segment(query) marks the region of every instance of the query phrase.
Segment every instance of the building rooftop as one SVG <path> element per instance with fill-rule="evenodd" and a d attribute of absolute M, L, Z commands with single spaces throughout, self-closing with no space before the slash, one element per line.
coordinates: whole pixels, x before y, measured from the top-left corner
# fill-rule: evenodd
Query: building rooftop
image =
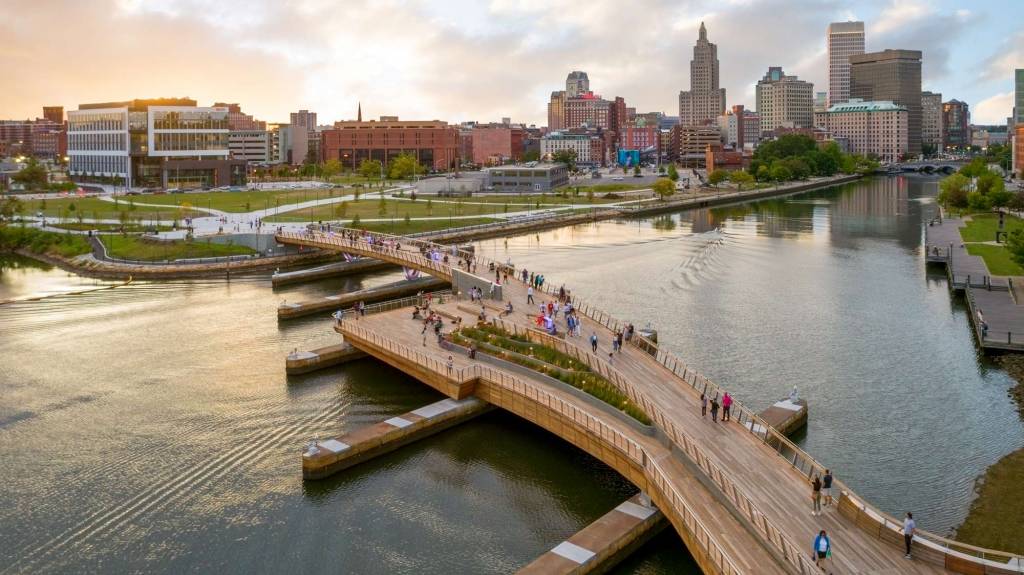
<path fill-rule="evenodd" d="M 874 112 L 900 111 L 907 111 L 906 106 L 897 105 L 890 101 L 866 101 L 859 99 L 852 99 L 847 102 L 836 104 L 826 110 L 830 113 Z"/>
<path fill-rule="evenodd" d="M 559 167 L 564 167 L 564 165 L 560 163 L 548 162 L 526 162 L 528 163 L 516 164 L 511 164 L 496 166 L 491 166 L 484 169 L 488 171 L 492 170 L 511 169 L 549 169 Z"/>

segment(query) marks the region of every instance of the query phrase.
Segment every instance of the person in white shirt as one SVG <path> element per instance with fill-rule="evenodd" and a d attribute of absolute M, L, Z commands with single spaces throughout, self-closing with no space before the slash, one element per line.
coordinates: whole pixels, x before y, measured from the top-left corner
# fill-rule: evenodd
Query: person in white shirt
<path fill-rule="evenodd" d="M 907 512 L 903 525 L 903 532 L 906 551 L 905 558 L 910 559 L 912 558 L 911 551 L 911 545 L 916 529 L 916 525 L 911 512 Z"/>

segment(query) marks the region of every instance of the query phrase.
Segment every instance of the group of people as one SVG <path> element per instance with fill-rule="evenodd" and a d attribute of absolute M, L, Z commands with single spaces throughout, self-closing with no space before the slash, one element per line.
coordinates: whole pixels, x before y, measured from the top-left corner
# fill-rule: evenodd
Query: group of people
<path fill-rule="evenodd" d="M 724 392 L 720 403 L 717 392 L 709 401 L 706 393 L 702 392 L 700 397 L 701 409 L 701 417 L 706 417 L 710 402 L 710 410 L 713 423 L 718 421 L 719 408 L 723 411 L 721 421 L 726 422 L 731 420 L 731 408 L 733 400 L 728 392 Z"/>

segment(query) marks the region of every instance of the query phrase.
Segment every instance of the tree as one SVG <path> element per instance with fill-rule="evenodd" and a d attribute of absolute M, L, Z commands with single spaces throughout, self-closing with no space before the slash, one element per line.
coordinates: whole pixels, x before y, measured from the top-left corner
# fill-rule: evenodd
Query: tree
<path fill-rule="evenodd" d="M 330 159 L 323 164 L 321 168 L 322 175 L 326 178 L 330 178 L 339 175 L 342 170 L 342 166 L 340 160 L 336 159 Z"/>
<path fill-rule="evenodd" d="M 406 212 L 404 216 L 404 223 L 407 228 L 410 224 L 411 226 L 411 219 L 409 213 Z"/>
<path fill-rule="evenodd" d="M 970 185 L 970 180 L 962 174 L 957 173 L 943 179 L 939 184 L 940 192 L 937 198 L 940 203 L 948 207 L 958 208 L 962 209 L 968 206 L 968 189 Z"/>
<path fill-rule="evenodd" d="M 714 169 L 708 176 L 708 181 L 712 186 L 717 187 L 721 183 L 727 180 L 729 176 L 725 170 L 719 169 Z"/>
<path fill-rule="evenodd" d="M 986 166 L 985 172 L 979 175 L 976 184 L 977 191 L 984 195 L 989 195 L 994 192 L 1001 192 L 1005 190 L 1005 184 L 1002 178 L 998 175 L 990 170 Z"/>
<path fill-rule="evenodd" d="M 415 158 L 410 154 L 402 153 L 389 162 L 389 177 L 393 180 L 398 180 L 411 178 L 417 172 L 417 163 Z"/>
<path fill-rule="evenodd" d="M 766 182 L 771 180 L 770 168 L 766 165 L 762 164 L 757 168 L 756 175 L 756 179 L 761 182 Z"/>
<path fill-rule="evenodd" d="M 787 166 L 781 163 L 774 163 L 770 169 L 771 179 L 777 182 L 785 182 L 793 179 L 793 175 Z"/>
<path fill-rule="evenodd" d="M 382 194 L 378 203 L 378 215 L 383 216 L 387 215 L 387 204 L 385 199 Z"/>
<path fill-rule="evenodd" d="M 633 174 L 636 178 L 637 177 L 641 176 L 641 171 L 639 165 L 635 165 L 637 166 L 634 166 Z"/>
<path fill-rule="evenodd" d="M 30 157 L 27 161 L 25 167 L 11 177 L 13 182 L 24 185 L 26 189 L 43 189 L 47 187 L 48 181 L 48 175 L 45 167 L 39 163 L 35 158 Z"/>
<path fill-rule="evenodd" d="M 1006 247 L 1014 261 L 1021 265 L 1024 265 L 1024 229 L 1013 229 L 1007 236 Z"/>
<path fill-rule="evenodd" d="M 432 200 L 428 197 L 427 204 L 427 209 L 428 215 L 432 215 Z"/>
<path fill-rule="evenodd" d="M 680 177 L 677 169 L 674 162 L 668 165 L 667 171 L 667 175 L 670 180 L 674 182 L 678 181 L 679 177 Z"/>
<path fill-rule="evenodd" d="M 355 228 L 356 228 L 360 225 L 361 219 L 359 214 L 356 214 L 353 219 L 351 223 L 350 227 Z"/>
<path fill-rule="evenodd" d="M 593 203 L 594 199 L 594 193 L 593 188 L 588 188 L 586 194 L 587 199 L 589 203 Z"/>
<path fill-rule="evenodd" d="M 967 193 L 967 201 L 969 209 L 974 212 L 979 212 L 990 211 L 992 208 L 992 202 L 990 198 L 976 191 Z"/>
<path fill-rule="evenodd" d="M 556 163 L 561 163 L 567 166 L 568 170 L 572 172 L 576 170 L 577 154 L 575 150 L 570 150 L 569 149 L 556 151 L 552 156 L 552 161 Z"/>
<path fill-rule="evenodd" d="M 675 184 L 670 178 L 660 178 L 651 185 L 652 190 L 657 194 L 660 199 L 664 200 L 673 194 L 675 190 Z"/>
<path fill-rule="evenodd" d="M 358 170 L 360 175 L 368 180 L 376 177 L 379 178 L 382 173 L 382 163 L 378 160 L 371 160 L 363 160 L 360 165 Z"/>
<path fill-rule="evenodd" d="M 753 183 L 754 177 L 746 171 L 741 170 L 737 170 L 729 174 L 729 180 L 737 185 L 738 189 L 742 191 L 745 184 Z"/>
<path fill-rule="evenodd" d="M 532 162 L 539 161 L 540 155 L 538 150 L 529 150 L 523 154 L 522 159 L 523 162 Z"/>
<path fill-rule="evenodd" d="M 347 201 L 342 201 L 336 206 L 335 211 L 336 216 L 340 218 L 345 218 L 347 214 Z"/>

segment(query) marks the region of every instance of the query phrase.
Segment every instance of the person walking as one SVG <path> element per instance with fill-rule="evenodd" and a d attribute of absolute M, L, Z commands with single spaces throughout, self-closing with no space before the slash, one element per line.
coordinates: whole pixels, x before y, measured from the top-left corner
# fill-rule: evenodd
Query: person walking
<path fill-rule="evenodd" d="M 725 392 L 723 396 L 722 403 L 723 412 L 722 417 L 722 421 L 725 422 L 730 420 L 730 410 L 732 402 L 732 399 L 728 392 Z"/>
<path fill-rule="evenodd" d="M 706 396 L 703 392 L 700 397 L 701 407 L 701 415 L 703 419 L 706 416 L 708 401 Z"/>
<path fill-rule="evenodd" d="M 821 530 L 814 540 L 813 547 L 812 557 L 815 561 L 815 565 L 819 567 L 823 567 L 822 563 L 826 560 L 824 559 L 831 557 L 831 542 L 825 530 Z"/>
<path fill-rule="evenodd" d="M 598 338 L 596 334 L 596 332 L 592 332 L 590 339 L 593 354 L 594 353 L 596 353 L 598 349 Z"/>
<path fill-rule="evenodd" d="M 812 515 L 821 515 L 821 493 L 822 483 L 819 476 L 815 475 L 812 481 Z"/>
<path fill-rule="evenodd" d="M 533 298 L 534 291 L 532 286 L 529 286 L 527 290 L 527 304 L 534 304 L 534 296 Z"/>
<path fill-rule="evenodd" d="M 832 487 L 833 477 L 830 470 L 826 468 L 825 474 L 822 479 L 822 488 L 824 499 L 824 506 L 831 506 L 833 501 L 832 494 Z"/>
<path fill-rule="evenodd" d="M 447 369 L 447 373 L 449 377 L 452 375 L 454 363 L 453 358 L 451 355 L 449 355 L 446 364 Z"/>
<path fill-rule="evenodd" d="M 903 532 L 906 551 L 905 558 L 908 559 L 912 559 L 911 548 L 912 541 L 916 531 L 916 525 L 911 512 L 907 512 L 903 525 Z"/>
<path fill-rule="evenodd" d="M 616 350 L 617 351 L 621 352 L 623 340 L 623 333 L 620 329 L 616 334 L 617 343 Z"/>
<path fill-rule="evenodd" d="M 718 411 L 719 409 L 719 405 L 717 397 L 711 399 L 711 413 L 713 422 L 717 422 Z"/>

